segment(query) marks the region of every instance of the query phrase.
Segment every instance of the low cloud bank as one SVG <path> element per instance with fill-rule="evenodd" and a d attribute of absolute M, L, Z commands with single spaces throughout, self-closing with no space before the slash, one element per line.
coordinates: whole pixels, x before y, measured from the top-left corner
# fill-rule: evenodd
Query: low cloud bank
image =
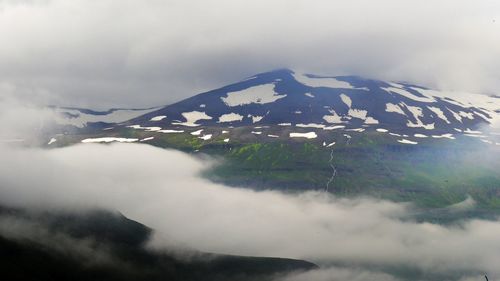
<path fill-rule="evenodd" d="M 429 223 L 403 222 L 399 218 L 408 214 L 412 208 L 406 205 L 368 199 L 341 199 L 321 193 L 307 193 L 291 195 L 268 191 L 258 192 L 245 189 L 231 188 L 211 183 L 199 177 L 199 173 L 211 165 L 211 161 L 198 159 L 180 152 L 166 150 L 138 144 L 119 144 L 107 145 L 87 144 L 52 150 L 30 149 L 0 145 L 0 152 L 3 160 L 0 166 L 0 204 L 32 208 L 73 209 L 106 208 L 116 210 L 155 229 L 157 234 L 151 243 L 152 247 L 171 247 L 179 244 L 205 251 L 246 255 L 273 256 L 308 259 L 323 265 L 339 264 L 351 268 L 374 268 L 374 274 L 380 274 L 382 280 L 385 273 L 377 273 L 378 270 L 401 267 L 428 273 L 445 275 L 458 272 L 460 276 L 485 272 L 499 276 L 500 257 L 500 221 L 470 220 L 459 226 L 443 226 Z M 352 280 L 378 280 L 356 272 Z M 311 273 L 320 280 L 332 270 Z"/>

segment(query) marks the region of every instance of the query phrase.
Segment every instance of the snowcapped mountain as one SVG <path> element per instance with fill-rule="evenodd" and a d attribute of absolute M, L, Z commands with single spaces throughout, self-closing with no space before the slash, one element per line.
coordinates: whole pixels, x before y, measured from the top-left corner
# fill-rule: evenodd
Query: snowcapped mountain
<path fill-rule="evenodd" d="M 298 73 L 288 70 L 279 70 L 256 75 L 239 82 L 154 110 L 124 122 L 60 135 L 47 138 L 47 147 L 57 147 L 77 143 L 135 142 L 192 153 L 204 153 L 224 160 L 206 174 L 211 180 L 229 185 L 254 187 L 258 189 L 281 188 L 293 190 L 316 189 L 343 194 L 363 193 L 405 201 L 416 199 L 437 205 L 449 203 L 449 198 L 463 198 L 468 194 L 476 194 L 478 188 L 489 192 L 488 186 L 496 184 L 497 178 L 491 179 L 490 174 L 495 174 L 500 150 L 500 133 L 494 124 L 499 121 L 500 98 L 492 96 L 439 92 L 407 83 L 370 80 L 355 76 L 327 77 Z M 470 163 L 476 167 L 474 171 L 470 170 Z"/>
<path fill-rule="evenodd" d="M 260 74 L 218 89 L 197 95 L 130 120 L 127 124 L 140 128 L 144 127 L 166 129 L 188 129 L 192 127 L 229 127 L 275 125 L 327 130 L 341 126 L 348 128 L 377 128 L 403 134 L 447 134 L 474 131 L 482 125 L 490 125 L 500 120 L 500 97 L 458 93 L 445 93 L 406 83 L 386 82 L 361 78 L 356 76 L 348 76 L 330 77 L 296 73 L 290 70 L 285 69 Z"/>

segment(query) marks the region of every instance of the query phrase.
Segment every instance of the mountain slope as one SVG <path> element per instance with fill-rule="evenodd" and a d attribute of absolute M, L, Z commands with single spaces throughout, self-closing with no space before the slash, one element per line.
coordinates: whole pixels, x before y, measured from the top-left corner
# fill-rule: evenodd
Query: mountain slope
<path fill-rule="evenodd" d="M 471 196 L 480 210 L 500 210 L 500 175 L 496 172 L 500 164 L 500 134 L 493 125 L 499 118 L 500 98 L 454 93 L 450 99 L 443 93 L 408 84 L 378 81 L 349 76 L 332 78 L 298 74 L 288 70 L 278 70 L 257 75 L 237 83 L 189 98 L 122 123 L 115 124 L 109 128 L 79 132 L 62 136 L 48 146 L 55 147 L 78 143 L 138 142 L 165 148 L 172 148 L 195 154 L 202 153 L 222 158 L 218 165 L 205 173 L 205 177 L 224 184 L 260 189 L 275 189 L 291 191 L 322 190 L 345 196 L 367 195 L 397 201 L 411 201 L 424 208 L 439 208 L 460 202 Z"/>
<path fill-rule="evenodd" d="M 299 74 L 289 70 L 279 70 L 256 75 L 243 81 L 195 96 L 128 121 L 127 125 L 139 125 L 143 127 L 179 128 L 206 126 L 251 126 L 274 125 L 322 128 L 327 129 L 339 124 L 348 128 L 373 127 L 382 127 L 401 134 L 415 133 L 430 134 L 454 133 L 477 129 L 480 125 L 493 123 L 499 119 L 496 110 L 500 109 L 500 99 L 486 96 L 456 94 L 449 97 L 444 93 L 409 84 L 379 81 L 360 78 L 355 76 L 327 77 Z"/>

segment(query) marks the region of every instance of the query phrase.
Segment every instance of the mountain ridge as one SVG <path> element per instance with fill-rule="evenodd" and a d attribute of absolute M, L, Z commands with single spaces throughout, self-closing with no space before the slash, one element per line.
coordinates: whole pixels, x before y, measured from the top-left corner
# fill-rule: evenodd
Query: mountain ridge
<path fill-rule="evenodd" d="M 286 68 L 275 71 L 261 73 L 241 81 L 210 91 L 202 93 L 130 120 L 126 124 L 148 127 L 159 125 L 169 127 L 180 126 L 187 127 L 210 126 L 238 126 L 292 124 L 322 124 L 326 126 L 333 124 L 345 124 L 359 127 L 365 125 L 387 125 L 420 132 L 435 129 L 451 132 L 455 129 L 463 130 L 476 128 L 480 125 L 493 122 L 497 117 L 495 112 L 480 105 L 466 104 L 443 95 L 439 92 L 415 85 L 365 79 L 358 76 L 341 76 L 333 77 L 308 74 L 298 74 Z"/>
<path fill-rule="evenodd" d="M 267 142 L 275 139 L 316 140 L 326 145 L 331 143 L 331 132 L 336 131 L 361 133 L 365 131 L 391 135 L 400 144 L 413 145 L 429 139 L 455 139 L 458 135 L 477 138 L 488 144 L 499 145 L 498 132 L 494 132 L 493 124 L 500 121 L 500 100 L 494 97 L 460 93 L 449 93 L 437 91 L 409 83 L 381 81 L 354 76 L 329 76 L 297 73 L 287 68 L 260 73 L 237 82 L 193 96 L 166 106 L 141 110 L 115 110 L 106 115 L 101 112 L 93 115 L 91 111 L 76 109 L 66 109 L 70 124 L 76 125 L 88 137 L 80 139 L 85 142 L 121 142 L 150 141 L 156 134 L 189 134 L 209 143 L 215 138 L 225 142 L 237 140 Z M 130 130 L 152 134 L 143 138 L 130 138 Z"/>

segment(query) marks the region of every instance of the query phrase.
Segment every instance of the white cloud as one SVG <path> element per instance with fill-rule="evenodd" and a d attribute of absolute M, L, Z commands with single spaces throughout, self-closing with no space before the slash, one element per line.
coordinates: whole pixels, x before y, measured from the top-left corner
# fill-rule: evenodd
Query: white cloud
<path fill-rule="evenodd" d="M 41 137 L 46 130 L 47 132 L 57 119 L 56 113 L 51 109 L 42 107 L 34 101 L 28 100 L 20 100 L 9 87 L 3 87 L 0 84 L 0 142 L 7 142 L 28 139 L 35 137 Z"/>
<path fill-rule="evenodd" d="M 330 268 L 314 270 L 300 273 L 293 273 L 281 278 L 279 278 L 275 281 L 301 281 L 305 280 L 318 281 L 343 281 L 347 280 L 352 281 L 390 281 L 397 280 L 393 276 L 383 273 L 360 269 L 348 269 L 344 268 L 330 267 Z"/>
<path fill-rule="evenodd" d="M 240 0 L 192 1 L 117 1 L 54 0 L 50 1 L 0 1 L 0 33 L 3 39 L 0 48 L 0 81 L 14 85 L 18 94 L 34 99 L 43 91 L 46 103 L 100 107 L 123 106 L 152 106 L 167 103 L 264 71 L 280 67 L 288 67 L 319 74 L 357 74 L 377 78 L 402 80 L 449 89 L 497 92 L 500 85 L 497 75 L 500 69 L 499 31 L 500 27 L 500 2 L 487 0 L 471 1 L 438 0 L 430 6 L 417 0 L 357 0 L 353 1 L 259 0 L 250 2 Z"/>

